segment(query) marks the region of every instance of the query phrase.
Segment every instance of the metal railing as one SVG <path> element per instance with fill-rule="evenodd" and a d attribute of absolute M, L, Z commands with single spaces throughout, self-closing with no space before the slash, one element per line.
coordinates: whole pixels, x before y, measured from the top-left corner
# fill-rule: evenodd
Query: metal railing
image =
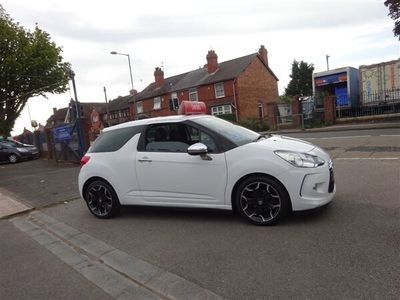
<path fill-rule="evenodd" d="M 353 107 L 337 107 L 337 118 L 342 118 L 357 117 L 379 115 L 387 114 L 400 113 L 400 89 L 389 89 L 387 90 L 383 90 L 372 92 L 364 91 L 360 93 L 360 105 Z"/>

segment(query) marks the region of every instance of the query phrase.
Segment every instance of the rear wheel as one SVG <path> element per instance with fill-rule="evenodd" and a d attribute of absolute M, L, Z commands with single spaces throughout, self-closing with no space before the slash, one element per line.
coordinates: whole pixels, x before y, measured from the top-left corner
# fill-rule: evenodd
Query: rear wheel
<path fill-rule="evenodd" d="M 110 218 L 114 216 L 119 210 L 120 206 L 119 200 L 113 188 L 109 184 L 103 181 L 98 180 L 91 183 L 86 190 L 85 194 L 85 198 L 87 205 L 89 209 L 92 214 L 99 218 Z"/>
<path fill-rule="evenodd" d="M 287 213 L 289 206 L 289 197 L 286 191 L 279 182 L 272 178 L 263 176 L 252 176 L 243 181 L 238 187 L 235 199 L 236 208 L 242 217 L 243 217 L 252 224 L 261 225 L 271 225 L 275 224 Z"/>
<path fill-rule="evenodd" d="M 8 159 L 10 163 L 15 163 L 19 160 L 18 159 L 17 155 L 13 154 L 10 154 L 9 157 L 9 159 Z"/>

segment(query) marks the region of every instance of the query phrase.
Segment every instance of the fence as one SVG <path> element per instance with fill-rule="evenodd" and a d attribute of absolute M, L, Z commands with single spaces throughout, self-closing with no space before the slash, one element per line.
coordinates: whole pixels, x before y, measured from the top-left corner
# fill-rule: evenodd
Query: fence
<path fill-rule="evenodd" d="M 41 157 L 60 161 L 79 162 L 81 157 L 79 143 L 78 134 L 73 124 L 64 124 L 53 128 L 46 128 L 42 131 L 35 131 L 34 133 L 28 132 L 22 134 L 17 137 L 18 141 L 27 144 L 35 145 L 39 150 Z M 60 136 L 56 131 L 61 127 L 67 131 L 67 138 L 63 139 Z"/>
<path fill-rule="evenodd" d="M 361 92 L 360 97 L 360 105 L 355 107 L 343 107 L 337 106 L 336 111 L 337 118 L 344 118 L 357 117 L 379 115 L 398 113 L 400 113 L 400 89 L 390 89 L 386 90 L 382 90 L 373 92 L 367 91 Z"/>

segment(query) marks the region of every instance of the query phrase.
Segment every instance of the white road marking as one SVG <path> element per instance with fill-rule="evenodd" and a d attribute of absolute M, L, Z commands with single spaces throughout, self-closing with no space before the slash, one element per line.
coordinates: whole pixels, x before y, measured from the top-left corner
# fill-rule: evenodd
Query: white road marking
<path fill-rule="evenodd" d="M 400 158 L 398 157 L 387 157 L 383 158 L 334 158 L 334 160 L 400 160 Z"/>
<path fill-rule="evenodd" d="M 344 136 L 326 137 L 318 137 L 320 138 L 312 137 L 305 137 L 299 139 L 307 140 L 324 139 L 340 139 L 357 138 L 372 137 L 372 135 L 359 135 L 357 136 Z M 379 136 L 380 137 L 400 137 L 400 135 L 394 135 L 396 134 L 391 135 L 389 134 L 387 135 L 378 135 L 373 137 L 375 137 Z"/>
<path fill-rule="evenodd" d="M 371 137 L 371 135 L 361 135 L 363 136 L 359 135 L 361 136 L 349 136 L 333 137 L 324 137 L 319 139 L 335 139 L 350 138 L 360 138 L 367 137 Z"/>

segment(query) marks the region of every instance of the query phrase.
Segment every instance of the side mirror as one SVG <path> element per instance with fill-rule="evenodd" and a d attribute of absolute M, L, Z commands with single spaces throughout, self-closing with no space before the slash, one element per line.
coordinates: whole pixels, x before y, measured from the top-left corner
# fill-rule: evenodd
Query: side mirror
<path fill-rule="evenodd" d="M 207 146 L 201 143 L 196 143 L 192 145 L 187 149 L 187 153 L 190 155 L 206 155 L 208 153 Z"/>

